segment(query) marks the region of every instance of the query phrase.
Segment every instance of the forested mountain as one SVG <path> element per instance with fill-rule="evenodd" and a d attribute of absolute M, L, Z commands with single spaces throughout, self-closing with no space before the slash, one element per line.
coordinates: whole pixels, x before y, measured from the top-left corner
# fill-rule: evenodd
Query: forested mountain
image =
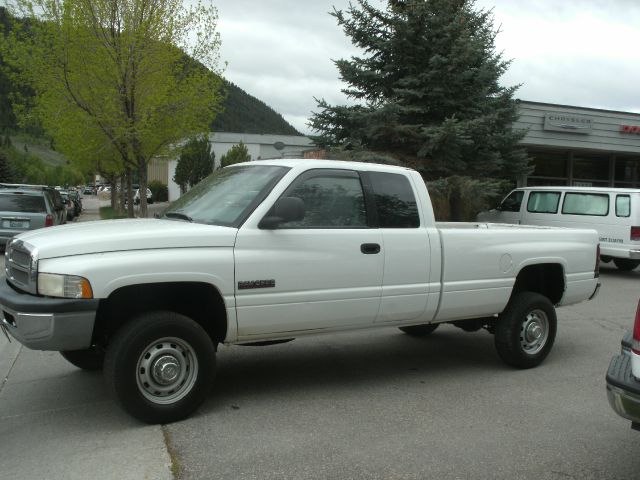
<path fill-rule="evenodd" d="M 226 98 L 223 103 L 224 111 L 214 121 L 212 125 L 212 131 L 218 131 L 244 133 L 300 135 L 281 115 L 260 100 L 244 91 L 234 84 L 225 80 Z"/>

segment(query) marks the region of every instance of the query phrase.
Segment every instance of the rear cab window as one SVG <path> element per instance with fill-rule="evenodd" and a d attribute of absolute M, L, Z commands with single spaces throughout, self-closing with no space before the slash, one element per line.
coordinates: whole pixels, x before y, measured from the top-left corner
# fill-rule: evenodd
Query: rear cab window
<path fill-rule="evenodd" d="M 607 216 L 609 212 L 609 195 L 607 194 L 588 193 L 576 192 L 567 192 L 564 198 L 562 210 L 562 214 L 597 216 Z"/>
<path fill-rule="evenodd" d="M 400 174 L 377 172 L 368 172 L 368 177 L 370 181 L 374 196 L 378 219 L 378 224 L 380 228 L 419 228 L 420 222 L 416 200 L 413 189 L 407 177 Z"/>
<path fill-rule="evenodd" d="M 527 211 L 533 213 L 550 213 L 554 214 L 558 212 L 558 207 L 561 194 L 560 192 L 531 192 L 527 204 Z"/>

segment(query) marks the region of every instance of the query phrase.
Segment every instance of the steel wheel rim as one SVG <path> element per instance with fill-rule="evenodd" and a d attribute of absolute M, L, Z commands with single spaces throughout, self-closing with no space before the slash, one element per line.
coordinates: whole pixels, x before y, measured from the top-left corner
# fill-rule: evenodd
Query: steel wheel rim
<path fill-rule="evenodd" d="M 143 350 L 137 362 L 136 379 L 139 390 L 144 397 L 151 402 L 158 404 L 172 404 L 184 398 L 192 389 L 197 378 L 198 370 L 198 361 L 194 349 L 187 341 L 174 337 L 165 337 L 152 342 Z"/>
<path fill-rule="evenodd" d="M 535 309 L 527 314 L 524 321 L 521 326 L 520 335 L 520 345 L 525 353 L 532 355 L 539 353 L 546 345 L 549 334 L 549 320 L 547 315 L 543 310 Z"/>

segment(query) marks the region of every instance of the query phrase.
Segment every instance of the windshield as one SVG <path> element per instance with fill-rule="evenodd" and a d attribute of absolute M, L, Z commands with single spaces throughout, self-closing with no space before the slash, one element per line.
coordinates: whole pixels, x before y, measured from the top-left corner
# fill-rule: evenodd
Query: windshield
<path fill-rule="evenodd" d="M 205 224 L 238 227 L 244 220 L 266 196 L 276 184 L 289 169 L 285 167 L 258 165 L 248 165 L 239 167 L 225 168 L 217 171 L 203 180 L 187 193 L 173 203 L 162 213 L 162 217 L 196 222 Z"/>

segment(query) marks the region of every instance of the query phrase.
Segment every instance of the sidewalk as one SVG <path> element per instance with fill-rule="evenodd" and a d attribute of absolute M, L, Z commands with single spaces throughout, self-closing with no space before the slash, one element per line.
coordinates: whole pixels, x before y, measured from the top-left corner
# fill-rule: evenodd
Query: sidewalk
<path fill-rule="evenodd" d="M 143 425 L 122 412 L 108 397 L 100 373 L 86 372 L 76 368 L 67 362 L 56 352 L 33 351 L 22 346 L 14 340 L 10 344 L 0 332 L 0 480 L 29 479 L 172 479 L 171 464 L 161 427 Z M 85 196 L 83 202 L 85 209 L 78 221 L 99 220 L 98 199 Z"/>

